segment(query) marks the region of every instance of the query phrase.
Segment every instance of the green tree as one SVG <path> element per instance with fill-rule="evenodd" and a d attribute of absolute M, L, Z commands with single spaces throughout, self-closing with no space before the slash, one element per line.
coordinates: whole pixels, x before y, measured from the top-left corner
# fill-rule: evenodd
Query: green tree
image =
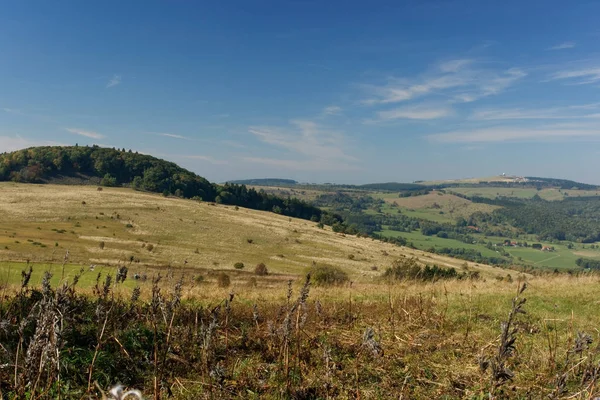
<path fill-rule="evenodd" d="M 117 182 L 116 178 L 108 173 L 106 174 L 105 174 L 101 181 L 101 185 L 103 186 L 112 187 L 117 186 Z"/>

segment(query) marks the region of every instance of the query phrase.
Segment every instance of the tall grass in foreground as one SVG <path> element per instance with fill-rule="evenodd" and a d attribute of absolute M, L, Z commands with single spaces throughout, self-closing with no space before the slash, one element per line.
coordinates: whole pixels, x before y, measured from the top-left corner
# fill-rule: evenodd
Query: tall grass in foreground
<path fill-rule="evenodd" d="M 121 267 L 112 275 L 98 275 L 91 292 L 77 288 L 78 276 L 53 288 L 47 273 L 40 287 L 30 287 L 31 268 L 23 272 L 18 290 L 4 293 L 0 305 L 0 398 L 71 399 L 123 398 L 128 390 L 140 390 L 146 398 L 291 398 L 295 399 L 362 398 L 453 398 L 476 399 L 503 398 L 592 398 L 600 394 L 597 385 L 600 363 L 597 335 L 580 332 L 574 316 L 565 322 L 564 311 L 555 319 L 546 302 L 555 302 L 555 307 L 571 304 L 563 292 L 549 298 L 551 286 L 574 289 L 584 285 L 593 296 L 598 278 L 556 278 L 548 283 L 537 278 L 525 292 L 525 283 L 445 280 L 434 283 L 418 281 L 385 281 L 365 288 L 345 282 L 342 286 L 323 288 L 310 276 L 269 291 L 249 287 L 219 288 L 206 283 L 191 291 L 176 274 L 156 275 L 148 285 L 126 292 L 121 286 L 127 278 L 127 268 Z M 534 298 L 525 303 L 525 294 Z"/>

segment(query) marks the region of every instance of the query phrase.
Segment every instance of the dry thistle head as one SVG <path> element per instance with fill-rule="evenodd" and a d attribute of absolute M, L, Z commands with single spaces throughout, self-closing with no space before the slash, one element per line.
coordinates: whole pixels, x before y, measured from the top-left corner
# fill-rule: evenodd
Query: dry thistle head
<path fill-rule="evenodd" d="M 126 266 L 122 266 L 118 268 L 116 276 L 116 283 L 122 283 L 126 280 L 128 271 L 128 269 Z"/>
<path fill-rule="evenodd" d="M 256 324 L 258 324 L 259 318 L 259 314 L 257 305 L 256 302 L 253 306 L 253 322 Z"/>
<path fill-rule="evenodd" d="M 383 350 L 381 347 L 380 343 L 375 340 L 375 334 L 374 330 L 369 326 L 365 331 L 363 335 L 362 346 L 367 350 L 375 357 L 383 355 Z"/>
<path fill-rule="evenodd" d="M 309 273 L 308 273 L 304 284 L 300 292 L 300 295 L 298 301 L 300 304 L 304 304 L 308 298 L 310 287 L 311 274 Z"/>
<path fill-rule="evenodd" d="M 569 350 L 569 353 L 580 354 L 584 351 L 587 350 L 592 343 L 593 341 L 592 337 L 590 335 L 583 332 L 578 332 L 577 335 L 573 348 Z"/>
<path fill-rule="evenodd" d="M 288 283 L 287 296 L 286 296 L 288 304 L 290 303 L 292 295 L 293 295 L 292 284 L 292 280 L 288 280 Z"/>
<path fill-rule="evenodd" d="M 44 274 L 42 281 L 42 292 L 44 296 L 50 296 L 51 294 L 51 288 L 50 281 L 52 277 L 52 275 L 49 271 L 45 271 Z"/>
<path fill-rule="evenodd" d="M 27 287 L 29 282 L 31 278 L 32 272 L 32 266 L 28 264 L 29 268 L 28 272 L 24 271 L 21 271 L 21 277 L 22 275 L 21 284 L 21 289 L 23 289 Z"/>
<path fill-rule="evenodd" d="M 517 295 L 512 301 L 512 307 L 509 313 L 507 320 L 501 323 L 501 336 L 497 354 L 492 359 L 486 360 L 484 359 L 480 360 L 480 366 L 483 371 L 490 365 L 492 372 L 492 381 L 494 388 L 498 387 L 510 380 L 514 377 L 514 373 L 506 366 L 506 362 L 514 353 L 518 330 L 514 325 L 514 320 L 518 314 L 525 314 L 523 307 L 527 299 L 519 297 L 527 288 L 527 284 L 524 283 L 518 288 Z"/>
<path fill-rule="evenodd" d="M 105 279 L 102 290 L 102 295 L 105 299 L 107 298 L 109 294 L 111 289 L 112 277 L 110 274 L 108 274 Z"/>
<path fill-rule="evenodd" d="M 137 286 L 132 290 L 131 302 L 134 303 L 139 300 L 140 294 L 141 294 L 141 290 L 139 286 Z"/>

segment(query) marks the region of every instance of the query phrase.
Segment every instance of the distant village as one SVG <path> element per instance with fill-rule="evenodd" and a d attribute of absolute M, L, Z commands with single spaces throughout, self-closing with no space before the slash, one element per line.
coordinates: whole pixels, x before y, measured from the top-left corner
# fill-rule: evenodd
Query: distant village
<path fill-rule="evenodd" d="M 520 242 L 508 240 L 505 240 L 505 241 L 501 243 L 493 244 L 493 247 L 532 247 L 530 248 L 536 249 L 547 252 L 551 252 L 555 251 L 555 250 L 554 246 L 549 246 L 543 245 L 539 243 L 534 243 L 530 245 L 526 242 Z"/>

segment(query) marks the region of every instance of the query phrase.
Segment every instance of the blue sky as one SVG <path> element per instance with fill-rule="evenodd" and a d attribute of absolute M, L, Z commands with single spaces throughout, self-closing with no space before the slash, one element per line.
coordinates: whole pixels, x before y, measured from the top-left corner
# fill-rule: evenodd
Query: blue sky
<path fill-rule="evenodd" d="M 0 1 L 0 152 L 47 144 L 92 144 L 136 150 L 172 160 L 214 181 L 261 177 L 279 177 L 311 182 L 355 183 L 441 179 L 508 174 L 561 177 L 600 184 L 600 1 L 454 1 L 450 0 L 376 1 L 55 1 Z"/>

